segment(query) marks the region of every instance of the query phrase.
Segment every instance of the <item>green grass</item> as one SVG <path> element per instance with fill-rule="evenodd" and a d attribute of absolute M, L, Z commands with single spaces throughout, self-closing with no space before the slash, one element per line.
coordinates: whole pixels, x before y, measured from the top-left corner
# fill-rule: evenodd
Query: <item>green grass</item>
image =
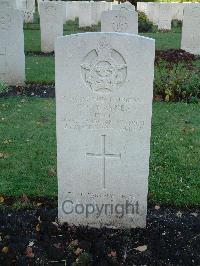
<path fill-rule="evenodd" d="M 55 173 L 56 165 L 56 147 L 55 124 L 55 99 L 48 99 L 17 97 L 11 98 L 0 98 L 0 167 L 1 171 L 0 188 L 0 195 L 20 195 L 24 193 L 30 196 L 57 196 L 57 178 Z M 200 204 L 200 165 L 199 161 L 200 155 L 200 105 L 179 103 L 174 104 L 154 103 L 153 108 L 152 138 L 150 167 L 149 188 L 151 201 L 162 204 L 170 204 L 182 206 L 189 205 L 196 205 Z"/>
<path fill-rule="evenodd" d="M 181 33 L 179 32 L 175 32 L 171 31 L 173 32 L 164 32 L 146 33 L 141 33 L 140 35 L 151 38 L 155 39 L 156 49 L 157 50 L 177 49 L 180 49 L 181 43 Z"/>
<path fill-rule="evenodd" d="M 181 29 L 177 27 L 178 28 L 173 28 L 172 31 L 166 32 L 159 32 L 159 31 L 151 33 L 140 33 L 140 35 L 147 37 L 154 38 L 156 41 L 156 50 L 176 49 L 180 48 L 181 36 Z M 33 52 L 37 51 L 41 51 L 41 47 L 40 42 L 41 44 L 40 29 L 39 24 L 27 24 L 24 28 L 25 47 L 25 51 L 28 52 L 33 51 Z M 69 35 L 75 33 L 89 31 L 100 31 L 100 25 L 97 25 L 92 28 L 79 29 L 78 25 L 78 21 L 76 20 L 75 22 L 71 21 L 67 22 L 64 26 L 64 35 Z"/>
<path fill-rule="evenodd" d="M 26 56 L 26 82 L 29 83 L 35 83 L 50 84 L 55 83 L 55 66 L 54 57 L 52 56 L 45 57 L 39 56 Z"/>

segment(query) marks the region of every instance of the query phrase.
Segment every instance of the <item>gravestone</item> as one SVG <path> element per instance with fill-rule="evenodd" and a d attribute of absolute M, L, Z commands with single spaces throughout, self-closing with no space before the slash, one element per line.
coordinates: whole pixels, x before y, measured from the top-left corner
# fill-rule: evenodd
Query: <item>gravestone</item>
<path fill-rule="evenodd" d="M 56 38 L 62 36 L 63 34 L 63 23 L 66 17 L 66 11 L 64 7 L 60 4 L 55 2 L 46 1 L 44 2 L 40 2 L 40 19 L 41 39 L 41 51 L 44 52 L 50 52 L 54 51 L 54 46 Z"/>
<path fill-rule="evenodd" d="M 79 5 L 80 1 L 67 1 L 66 4 L 66 10 L 67 20 L 70 20 L 75 21 L 75 19 L 79 17 Z"/>
<path fill-rule="evenodd" d="M 182 32 L 181 49 L 196 55 L 200 55 L 200 4 L 191 4 L 186 6 L 185 6 L 184 10 L 183 23 Z"/>
<path fill-rule="evenodd" d="M 26 23 L 30 23 L 34 22 L 35 5 L 35 0 L 21 0 L 21 8 L 24 13 L 24 22 Z"/>
<path fill-rule="evenodd" d="M 119 5 L 114 5 L 112 6 L 112 10 L 118 10 L 123 9 L 131 11 L 135 11 L 135 6 L 133 5 L 129 2 L 124 2 L 126 3 L 118 4 Z"/>
<path fill-rule="evenodd" d="M 4 82 L 8 85 L 20 85 L 24 84 L 25 78 L 25 63 L 24 46 L 23 23 L 23 18 L 22 14 L 19 10 L 10 8 L 0 8 L 0 80 Z"/>
<path fill-rule="evenodd" d="M 0 0 L 0 9 L 5 8 L 17 8 L 17 5 L 16 0 Z"/>
<path fill-rule="evenodd" d="M 154 21 L 155 6 L 155 3 L 151 2 L 148 2 L 147 5 L 147 13 L 146 14 L 149 20 L 152 22 Z"/>
<path fill-rule="evenodd" d="M 106 11 L 102 13 L 101 22 L 101 31 L 104 32 L 124 32 L 129 33 L 138 34 L 138 13 L 134 11 L 127 11 L 126 9 L 123 9 L 119 10 L 114 10 Z"/>
<path fill-rule="evenodd" d="M 88 27 L 92 26 L 92 11 L 91 4 L 90 2 L 82 1 L 84 2 L 79 2 L 79 27 Z"/>
<path fill-rule="evenodd" d="M 183 17 L 183 13 L 184 5 L 183 3 L 171 3 L 172 7 L 172 19 L 182 21 Z"/>
<path fill-rule="evenodd" d="M 102 7 L 101 2 L 90 2 L 91 4 L 91 9 L 92 23 L 93 25 L 97 25 L 101 20 L 101 16 L 102 12 L 101 7 Z"/>
<path fill-rule="evenodd" d="M 61 223 L 66 222 L 77 225 L 87 225 L 96 227 L 105 226 L 119 228 L 146 227 L 147 200 L 150 146 L 151 121 L 153 88 L 155 40 L 136 35 L 124 33 L 84 33 L 61 37 L 56 40 L 55 56 L 56 72 L 57 143 L 58 189 L 58 213 Z"/>
<path fill-rule="evenodd" d="M 154 11 L 152 20 L 153 24 L 158 25 L 159 17 L 160 4 L 156 2 L 155 4 L 154 2 Z"/>
<path fill-rule="evenodd" d="M 170 3 L 160 3 L 159 6 L 159 12 L 158 25 L 158 29 L 161 30 L 171 30 L 172 14 L 172 8 Z"/>

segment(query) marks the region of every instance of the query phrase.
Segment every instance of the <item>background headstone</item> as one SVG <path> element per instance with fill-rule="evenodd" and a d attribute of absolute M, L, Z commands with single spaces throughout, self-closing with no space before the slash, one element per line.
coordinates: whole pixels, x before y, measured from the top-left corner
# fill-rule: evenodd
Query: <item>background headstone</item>
<path fill-rule="evenodd" d="M 182 49 L 193 54 L 200 55 L 200 4 L 192 4 L 185 6 L 184 10 L 183 23 L 182 32 L 181 49 Z"/>
<path fill-rule="evenodd" d="M 153 86 L 155 41 L 150 39 L 131 34 L 123 33 L 84 33 L 57 38 L 55 51 L 56 73 L 57 142 L 58 190 L 58 197 L 59 221 L 71 224 L 80 225 L 88 225 L 96 227 L 105 226 L 120 228 L 145 227 L 146 223 L 147 201 L 149 164 Z M 110 209 L 106 213 L 105 204 L 109 205 Z M 98 217 L 98 209 L 104 208 Z"/>
<path fill-rule="evenodd" d="M 112 10 L 118 10 L 123 9 L 131 11 L 135 11 L 135 6 L 133 5 L 129 2 L 124 2 L 126 3 L 117 4 L 119 5 L 114 5 L 112 6 Z"/>
<path fill-rule="evenodd" d="M 63 34 L 63 23 L 66 17 L 66 11 L 63 5 L 60 4 L 55 2 L 46 1 L 44 2 L 40 2 L 40 20 L 41 40 L 41 51 L 44 52 L 50 52 L 54 51 L 54 46 L 56 38 L 62 36 Z"/>
<path fill-rule="evenodd" d="M 138 13 L 135 11 L 127 11 L 126 9 L 123 9 L 119 10 L 115 10 L 105 11 L 102 13 L 101 24 L 101 31 L 104 32 L 124 32 L 129 33 L 138 34 Z"/>
<path fill-rule="evenodd" d="M 89 2 L 82 1 L 84 2 L 79 2 L 79 27 L 87 27 L 92 25 L 92 12 L 91 3 Z"/>
<path fill-rule="evenodd" d="M 172 8 L 170 3 L 160 3 L 159 6 L 159 12 L 158 25 L 158 29 L 161 30 L 171 30 L 172 14 Z"/>
<path fill-rule="evenodd" d="M 0 80 L 4 82 L 8 85 L 22 85 L 25 80 L 25 63 L 24 46 L 23 23 L 23 16 L 20 10 L 9 8 L 0 8 Z"/>
<path fill-rule="evenodd" d="M 79 7 L 79 1 L 67 1 L 66 4 L 66 14 L 67 20 L 70 20 L 75 21 L 76 17 L 78 17 Z"/>
<path fill-rule="evenodd" d="M 17 8 L 17 5 L 16 0 L 0 0 L 0 9 L 3 8 Z"/>
<path fill-rule="evenodd" d="M 24 22 L 26 23 L 30 23 L 34 21 L 35 5 L 35 0 L 21 0 L 21 9 L 24 13 Z"/>

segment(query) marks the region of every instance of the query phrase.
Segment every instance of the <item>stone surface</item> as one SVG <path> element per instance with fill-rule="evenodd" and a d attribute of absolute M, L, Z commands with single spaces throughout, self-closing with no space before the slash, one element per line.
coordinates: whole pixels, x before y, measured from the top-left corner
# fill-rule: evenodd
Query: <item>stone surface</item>
<path fill-rule="evenodd" d="M 106 11 L 102 13 L 101 22 L 101 31 L 104 32 L 122 32 L 129 33 L 138 34 L 138 13 L 134 11 L 127 11 L 126 9 L 123 9 L 119 10 L 114 10 Z"/>
<path fill-rule="evenodd" d="M 172 7 L 170 3 L 160 3 L 159 6 L 159 12 L 158 25 L 158 29 L 161 30 L 171 30 L 172 14 Z"/>
<path fill-rule="evenodd" d="M 182 3 L 171 3 L 172 7 L 172 19 L 175 19 L 181 21 L 183 20 L 183 16 L 184 4 Z"/>
<path fill-rule="evenodd" d="M 155 7 L 155 3 L 151 2 L 148 2 L 147 5 L 147 9 L 146 14 L 149 20 L 152 22 L 154 21 L 154 17 Z"/>
<path fill-rule="evenodd" d="M 101 20 L 101 16 L 102 12 L 101 7 L 101 2 L 91 2 L 91 9 L 92 23 L 93 25 L 97 25 Z"/>
<path fill-rule="evenodd" d="M 0 80 L 4 82 L 8 85 L 20 85 L 24 83 L 25 79 L 25 63 L 24 46 L 23 23 L 23 15 L 19 10 L 10 8 L 0 8 Z"/>
<path fill-rule="evenodd" d="M 41 51 L 44 52 L 50 52 L 54 51 L 54 46 L 56 38 L 63 35 L 63 23 L 66 18 L 66 11 L 64 7 L 64 6 L 59 3 L 47 1 L 45 2 L 40 2 L 40 19 L 41 39 Z"/>
<path fill-rule="evenodd" d="M 0 0 L 0 8 L 17 8 L 17 5 L 16 0 Z"/>
<path fill-rule="evenodd" d="M 79 1 L 67 1 L 66 4 L 66 15 L 67 20 L 69 20 L 76 21 L 74 20 L 78 17 L 79 9 Z"/>
<path fill-rule="evenodd" d="M 125 9 L 131 11 L 135 11 L 135 6 L 133 5 L 129 2 L 126 2 L 121 4 L 115 5 L 112 6 L 112 10 L 116 10 Z"/>
<path fill-rule="evenodd" d="M 84 1 L 79 3 L 79 27 L 87 27 L 92 25 L 92 11 L 91 4 L 90 2 L 86 2 Z"/>
<path fill-rule="evenodd" d="M 59 218 L 61 222 L 78 225 L 87 225 L 97 227 L 103 226 L 119 228 L 145 227 L 146 223 L 147 200 L 149 165 L 153 86 L 154 64 L 155 44 L 154 40 L 132 34 L 122 33 L 85 33 L 58 38 L 56 42 L 55 56 L 56 70 L 57 143 L 58 191 L 58 200 Z"/>
<path fill-rule="evenodd" d="M 200 4 L 192 4 L 185 6 L 184 11 L 183 23 L 182 32 L 181 48 L 184 50 L 193 54 L 200 55 Z"/>
<path fill-rule="evenodd" d="M 21 9 L 24 13 L 24 22 L 26 23 L 30 23 L 34 21 L 35 5 L 35 0 L 21 0 Z"/>

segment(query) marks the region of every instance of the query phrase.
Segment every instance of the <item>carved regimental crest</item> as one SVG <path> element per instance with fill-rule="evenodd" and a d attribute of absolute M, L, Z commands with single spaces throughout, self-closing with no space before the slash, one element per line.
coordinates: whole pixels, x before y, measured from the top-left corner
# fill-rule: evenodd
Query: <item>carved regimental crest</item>
<path fill-rule="evenodd" d="M 112 27 L 115 32 L 126 32 L 126 31 L 128 27 L 128 22 L 126 17 L 122 15 L 116 15 L 118 16 L 114 16 L 113 19 L 112 23 Z"/>
<path fill-rule="evenodd" d="M 6 14 L 5 15 L 1 15 L 0 18 L 0 29 L 3 30 L 8 30 L 11 24 L 11 19 L 10 15 Z"/>
<path fill-rule="evenodd" d="M 51 16 L 55 16 L 56 12 L 56 7 L 52 5 L 46 7 L 46 11 L 47 15 L 51 17 Z"/>
<path fill-rule="evenodd" d="M 125 61 L 122 55 L 117 51 L 113 49 L 107 39 L 101 39 L 96 49 L 95 49 L 88 53 L 84 59 L 84 61 L 81 65 L 82 75 L 85 82 L 90 89 L 95 92 L 104 93 L 108 93 L 118 88 L 125 82 L 127 74 L 127 66 Z"/>

